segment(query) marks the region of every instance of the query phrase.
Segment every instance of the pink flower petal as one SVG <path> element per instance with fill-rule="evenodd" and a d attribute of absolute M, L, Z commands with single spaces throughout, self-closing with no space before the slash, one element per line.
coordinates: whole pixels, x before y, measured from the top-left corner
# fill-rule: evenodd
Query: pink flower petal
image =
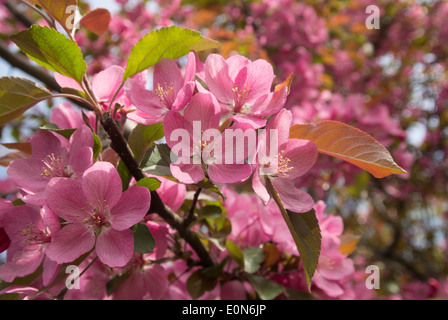
<path fill-rule="evenodd" d="M 265 204 L 265 205 L 269 202 L 270 198 L 270 196 L 265 186 L 264 180 L 264 176 L 260 176 L 257 169 L 256 171 L 255 169 L 252 179 L 252 187 L 255 192 L 261 199 Z"/>
<path fill-rule="evenodd" d="M 43 261 L 43 273 L 42 275 L 43 285 L 46 286 L 50 285 L 56 278 L 60 270 L 61 265 L 51 260 L 47 257 L 45 257 Z"/>
<path fill-rule="evenodd" d="M 181 164 L 177 165 L 171 164 L 170 169 L 173 176 L 180 182 L 186 184 L 193 184 L 197 183 L 201 181 L 206 177 L 204 173 L 201 165 L 189 164 Z"/>
<path fill-rule="evenodd" d="M 145 279 L 146 287 L 150 296 L 154 300 L 159 300 L 165 293 L 168 288 L 169 283 L 167 277 L 167 275 L 164 268 L 158 264 L 150 264 L 145 271 L 144 275 Z"/>
<path fill-rule="evenodd" d="M 63 88 L 71 88 L 79 91 L 83 91 L 79 84 L 74 80 L 68 77 L 62 75 L 58 73 L 54 72 L 54 77 L 57 83 Z"/>
<path fill-rule="evenodd" d="M 133 186 L 126 190 L 122 195 L 119 202 L 111 209 L 109 221 L 114 229 L 119 230 L 123 230 L 131 227 L 143 219 L 149 210 L 151 197 L 148 189 L 144 187 Z"/>
<path fill-rule="evenodd" d="M 175 100 L 172 105 L 171 110 L 175 111 L 179 111 L 185 108 L 185 107 L 191 99 L 193 95 L 196 85 L 197 84 L 193 81 L 186 83 L 180 90 L 177 94 Z"/>
<path fill-rule="evenodd" d="M 207 85 L 209 90 L 213 93 L 220 102 L 225 103 L 233 103 L 234 97 L 234 93 L 232 90 L 234 87 L 234 83 L 231 78 L 229 74 L 229 68 L 225 60 L 220 55 L 214 54 L 210 54 L 207 58 L 205 64 L 205 81 Z"/>
<path fill-rule="evenodd" d="M 95 237 L 94 230 L 88 228 L 82 224 L 68 224 L 52 236 L 52 242 L 46 246 L 46 253 L 49 258 L 59 264 L 73 262 L 82 255 L 93 249 L 95 242 Z"/>
<path fill-rule="evenodd" d="M 189 104 L 186 108 L 184 112 L 184 116 L 185 120 L 190 126 L 185 128 L 191 133 L 189 134 L 193 133 L 193 121 L 199 121 L 201 125 L 201 130 L 204 131 L 208 129 L 219 129 L 220 113 L 220 108 L 218 103 L 212 94 L 198 93 L 192 97 Z"/>
<path fill-rule="evenodd" d="M 239 281 L 235 280 L 234 281 L 230 281 L 225 283 L 221 288 L 221 300 L 246 300 L 246 292 L 243 283 Z"/>
<path fill-rule="evenodd" d="M 294 183 L 289 180 L 281 178 L 272 178 L 272 183 L 280 198 L 285 208 L 292 211 L 296 213 L 301 213 L 310 211 L 314 207 L 314 202 L 311 196 L 305 192 L 295 186 Z"/>
<path fill-rule="evenodd" d="M 178 92 L 179 92 L 183 85 L 182 75 L 179 67 L 176 62 L 170 59 L 164 58 L 154 66 L 154 77 L 153 75 L 154 90 L 157 90 L 162 87 L 165 93 L 164 98 L 168 106 L 172 106 L 174 102 L 176 96 Z"/>
<path fill-rule="evenodd" d="M 113 96 L 120 86 L 123 79 L 124 69 L 119 66 L 111 66 L 106 69 L 95 75 L 92 81 L 92 88 L 96 96 L 99 100 L 103 100 L 107 101 L 111 100 Z"/>
<path fill-rule="evenodd" d="M 24 248 L 20 250 L 15 250 L 14 255 L 10 257 L 13 250 L 9 249 L 7 255 L 7 262 L 0 267 L 0 278 L 6 282 L 11 282 L 17 277 L 23 277 L 32 273 L 37 270 L 41 263 L 44 257 L 44 255 L 42 251 L 38 249 L 36 251 L 36 247 L 39 248 L 38 246 L 30 246 Z"/>
<path fill-rule="evenodd" d="M 169 109 L 168 107 L 162 104 L 157 96 L 152 91 L 146 90 L 143 86 L 133 79 L 130 79 L 127 81 L 128 85 L 127 94 L 132 103 L 134 104 L 137 109 L 145 113 L 146 117 L 149 118 L 159 117 L 166 113 Z"/>
<path fill-rule="evenodd" d="M 82 223 L 85 216 L 84 209 L 87 206 L 86 202 L 87 200 L 83 192 L 81 182 L 78 180 L 74 180 L 66 178 L 53 178 L 48 185 L 46 190 L 48 201 L 48 205 L 51 210 L 60 217 L 69 222 L 76 223 Z"/>
<path fill-rule="evenodd" d="M 115 167 L 110 162 L 99 162 L 101 161 L 95 163 L 92 167 L 85 171 L 82 181 L 82 186 L 84 194 L 87 200 L 94 205 L 105 201 L 110 208 L 114 207 L 120 199 L 122 192 L 122 184 L 121 179 Z"/>
<path fill-rule="evenodd" d="M 286 173 L 289 179 L 294 179 L 302 176 L 310 170 L 314 165 L 318 157 L 318 153 L 316 145 L 312 142 L 307 140 L 293 139 L 289 139 L 283 147 L 284 152 L 283 157 L 291 161 L 287 163 L 287 167 L 292 169 Z"/>
<path fill-rule="evenodd" d="M 134 243 L 132 231 L 129 228 L 121 231 L 111 228 L 103 227 L 99 236 L 98 237 L 96 245 L 96 252 L 100 261 L 112 268 L 125 266 L 130 260 L 134 252 Z"/>
<path fill-rule="evenodd" d="M 213 182 L 220 183 L 233 183 L 242 182 L 248 179 L 252 173 L 252 168 L 249 164 L 245 163 L 243 164 L 215 164 L 209 165 L 207 172 L 209 177 Z"/>

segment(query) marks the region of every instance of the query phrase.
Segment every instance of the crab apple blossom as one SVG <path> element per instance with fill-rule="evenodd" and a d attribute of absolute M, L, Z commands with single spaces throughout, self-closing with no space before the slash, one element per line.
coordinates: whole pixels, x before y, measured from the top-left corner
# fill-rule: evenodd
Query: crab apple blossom
<path fill-rule="evenodd" d="M 237 122 L 248 123 L 255 129 L 263 127 L 266 123 L 265 117 L 275 114 L 284 106 L 288 92 L 288 87 L 285 86 L 279 90 L 271 92 L 274 75 L 272 65 L 263 60 L 252 61 L 240 55 L 236 55 L 232 56 L 226 60 L 221 56 L 216 54 L 210 54 L 205 62 L 204 71 L 205 82 L 209 90 L 218 100 L 222 108 L 224 113 L 230 114 L 230 119 Z M 205 91 L 204 89 L 199 86 L 201 91 Z"/>
<path fill-rule="evenodd" d="M 266 203 L 270 200 L 271 196 L 266 188 L 264 179 L 270 179 L 276 190 L 286 209 L 296 212 L 307 212 L 313 207 L 314 202 L 308 194 L 296 187 L 291 180 L 302 176 L 309 171 L 316 161 L 317 157 L 317 149 L 314 142 L 297 139 L 289 139 L 289 129 L 292 119 L 290 111 L 286 110 L 282 110 L 269 121 L 258 142 L 257 158 L 254 165 L 255 167 L 252 179 L 252 186 L 256 194 Z"/>
<path fill-rule="evenodd" d="M 192 51 L 188 57 L 184 78 L 177 63 L 172 60 L 164 58 L 154 66 L 153 86 L 153 90 L 146 90 L 141 81 L 130 79 L 126 89 L 127 95 L 136 108 L 136 111 L 128 114 L 128 118 L 135 121 L 146 125 L 161 122 L 168 111 L 179 111 L 185 108 L 192 97 L 196 86 L 195 83 L 196 59 Z"/>
<path fill-rule="evenodd" d="M 33 273 L 43 263 L 43 285 L 48 285 L 54 280 L 59 270 L 59 264 L 49 258 L 46 253 L 53 234 L 59 230 L 60 224 L 57 216 L 51 210 L 45 209 L 41 210 L 37 207 L 29 205 L 25 205 L 12 208 L 5 212 L 3 219 L 5 226 L 5 231 L 11 241 L 11 244 L 7 252 L 7 262 L 0 267 L 0 278 L 5 281 L 10 282 L 16 278 L 22 277 Z"/>
<path fill-rule="evenodd" d="M 43 204 L 45 201 L 45 190 L 50 180 L 57 177 L 74 178 L 78 178 L 82 175 L 84 171 L 92 165 L 93 149 L 93 138 L 91 130 L 87 126 L 83 126 L 77 129 L 66 143 L 67 147 L 61 145 L 60 138 L 50 131 L 45 130 L 41 130 L 34 135 L 30 140 L 32 154 L 30 159 L 20 159 L 12 162 L 8 167 L 8 176 L 18 185 L 22 188 L 25 194 L 24 198 L 31 198 L 28 200 L 38 204 Z"/>
<path fill-rule="evenodd" d="M 222 136 L 219 130 L 220 124 L 220 110 L 217 102 L 214 96 L 209 93 L 200 93 L 193 96 L 193 97 L 182 115 L 175 111 L 171 111 L 165 116 L 164 129 L 168 145 L 172 148 L 172 152 L 179 157 L 175 162 L 170 165 L 171 172 L 176 179 L 183 183 L 189 184 L 198 183 L 206 178 L 205 172 L 212 181 L 219 183 L 231 183 L 240 182 L 246 180 L 252 172 L 251 166 L 247 163 L 237 164 L 226 164 L 221 156 L 219 161 L 214 161 L 214 156 L 222 155 L 233 150 L 226 150 L 222 151 L 226 144 L 222 142 Z M 211 132 L 210 138 L 205 134 Z M 205 162 L 211 160 L 210 165 Z M 212 155 L 213 151 L 217 153 Z M 180 142 L 177 141 L 181 138 Z"/>
<path fill-rule="evenodd" d="M 56 178 L 49 182 L 47 189 L 48 205 L 59 217 L 66 221 L 66 225 L 52 236 L 52 240 L 47 249 L 47 255 L 58 263 L 71 262 L 94 248 L 100 261 L 111 267 L 120 267 L 128 263 L 133 254 L 133 240 L 132 231 L 128 229 L 143 219 L 149 209 L 151 196 L 147 188 L 134 186 L 123 192 L 120 176 L 112 164 L 105 162 L 97 162 L 83 174 L 82 179 L 76 180 L 65 178 Z"/>

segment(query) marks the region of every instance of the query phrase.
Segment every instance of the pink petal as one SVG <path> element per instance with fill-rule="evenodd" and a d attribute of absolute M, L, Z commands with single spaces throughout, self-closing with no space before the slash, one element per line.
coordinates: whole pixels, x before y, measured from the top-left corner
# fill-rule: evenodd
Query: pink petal
<path fill-rule="evenodd" d="M 274 74 L 272 65 L 265 60 L 259 59 L 252 62 L 247 66 L 248 70 L 248 74 L 247 78 L 246 83 L 247 88 L 251 90 L 250 95 L 252 100 L 266 93 L 270 92 L 274 78 Z"/>
<path fill-rule="evenodd" d="M 52 112 L 50 118 L 50 123 L 56 124 L 60 129 L 78 128 L 84 124 L 83 119 L 82 121 L 81 113 L 75 109 L 71 103 L 67 101 L 60 104 L 55 107 Z"/>
<path fill-rule="evenodd" d="M 27 286 L 19 285 L 12 285 L 0 291 L 0 295 L 11 294 L 15 293 L 27 295 L 28 296 L 33 295 L 39 291 L 37 288 Z"/>
<path fill-rule="evenodd" d="M 161 187 L 157 191 L 157 192 L 164 203 L 171 208 L 175 213 L 180 208 L 183 203 L 185 199 L 186 193 L 186 188 L 184 184 L 180 184 L 170 180 L 161 178 Z"/>
<path fill-rule="evenodd" d="M 48 130 L 39 130 L 30 140 L 32 152 L 32 158 L 35 159 L 41 160 L 53 153 L 58 156 L 61 151 L 61 143 L 59 139 L 52 132 Z"/>
<path fill-rule="evenodd" d="M 156 246 L 153 253 L 145 255 L 156 260 L 159 260 L 164 257 L 167 249 L 168 243 L 167 238 L 169 234 L 169 231 L 167 227 L 159 223 L 154 222 L 150 221 L 147 221 L 146 224 L 155 240 Z"/>
<path fill-rule="evenodd" d="M 34 231 L 39 231 L 44 229 L 44 225 L 38 208 L 33 206 L 25 205 L 12 208 L 5 216 L 3 220 L 5 230 L 10 240 L 20 246 L 27 246 L 23 241 L 25 239 L 22 235 L 23 230 L 29 228 L 29 226 L 34 226 Z"/>
<path fill-rule="evenodd" d="M 267 146 L 271 145 L 270 144 L 270 140 L 269 135 L 275 132 L 270 130 L 277 130 L 278 136 L 278 146 L 281 147 L 288 141 L 290 128 L 292 121 L 292 115 L 290 111 L 283 108 L 277 115 L 270 119 L 266 127 L 267 137 Z"/>
<path fill-rule="evenodd" d="M 203 65 L 197 56 L 196 52 L 192 51 L 190 51 L 188 55 L 188 58 L 187 63 L 185 69 L 184 77 L 184 81 L 183 83 L 184 85 L 191 81 L 195 81 L 195 80 L 197 65 L 200 69 L 202 64 L 202 68 L 203 70 Z"/>
<path fill-rule="evenodd" d="M 186 130 L 184 117 L 177 112 L 169 111 L 166 115 L 163 123 L 163 127 L 165 135 L 165 138 L 169 147 L 172 148 L 180 142 L 180 137 L 178 142 L 178 140 L 174 140 L 174 136 L 172 137 L 173 130 L 182 129 Z M 192 138 L 190 132 L 186 132 L 188 133 L 188 140 L 183 143 L 188 143 L 188 147 L 190 150 L 191 138 Z"/>
<path fill-rule="evenodd" d="M 184 117 L 187 122 L 192 126 L 185 129 L 189 130 L 191 134 L 193 129 L 193 121 L 199 121 L 201 125 L 201 130 L 204 131 L 210 128 L 219 129 L 220 113 L 220 108 L 218 103 L 212 94 L 198 93 L 193 96 L 184 112 Z"/>
<path fill-rule="evenodd" d="M 82 185 L 83 191 L 87 200 L 94 205 L 106 201 L 110 209 L 118 203 L 122 193 L 122 184 L 121 179 L 115 167 L 110 162 L 96 162 L 92 167 L 85 171 L 82 181 Z"/>
<path fill-rule="evenodd" d="M 112 99 L 113 96 L 121 85 L 123 79 L 124 69 L 118 66 L 111 66 L 106 69 L 95 75 L 92 81 L 92 88 L 97 98 L 100 100 L 108 101 Z"/>
<path fill-rule="evenodd" d="M 263 95 L 256 99 L 249 111 L 252 114 L 262 116 L 267 116 L 271 115 L 276 114 L 283 108 L 287 100 L 288 92 L 288 87 L 286 86 L 279 91 L 271 92 L 265 95 Z"/>
<path fill-rule="evenodd" d="M 264 176 L 260 176 L 257 169 L 256 171 L 255 169 L 252 179 L 252 187 L 255 192 L 261 199 L 265 204 L 265 205 L 269 202 L 270 198 L 270 196 L 265 186 L 264 180 Z"/>
<path fill-rule="evenodd" d="M 111 209 L 109 221 L 114 229 L 119 230 L 123 230 L 131 227 L 143 219 L 149 210 L 151 197 L 148 189 L 144 187 L 133 186 L 126 190 L 122 195 L 118 203 Z"/>
<path fill-rule="evenodd" d="M 81 183 L 79 180 L 74 180 L 66 178 L 53 178 L 48 185 L 46 190 L 48 201 L 48 205 L 51 210 L 60 217 L 69 222 L 76 223 L 81 223 L 85 217 L 84 209 L 87 205 L 86 202 L 87 200 L 84 195 Z"/>
<path fill-rule="evenodd" d="M 248 115 L 239 114 L 235 115 L 232 115 L 229 119 L 238 123 L 251 125 L 253 129 L 258 129 L 264 127 L 266 124 L 266 119 L 254 116 Z"/>
<path fill-rule="evenodd" d="M 171 164 L 170 169 L 173 176 L 180 182 L 186 184 L 193 184 L 197 183 L 201 181 L 206 177 L 204 173 L 201 165 L 189 164 L 181 164 L 177 165 Z"/>
<path fill-rule="evenodd" d="M 146 125 L 149 125 L 157 123 L 163 122 L 164 118 L 164 115 L 163 115 L 156 117 L 151 116 L 139 110 L 134 110 L 136 111 L 127 114 L 127 118 L 138 123 Z"/>
<path fill-rule="evenodd" d="M 95 244 L 95 237 L 94 230 L 88 228 L 82 224 L 68 224 L 55 234 L 52 237 L 51 243 L 46 246 L 46 255 L 52 260 L 60 264 L 63 263 L 67 263 L 75 261 L 79 257 L 93 248 Z"/>
<path fill-rule="evenodd" d="M 321 275 L 319 271 L 316 271 L 315 276 L 314 274 L 313 280 L 314 284 L 322 290 L 330 297 L 335 298 L 343 294 L 345 292 L 344 291 L 338 283 L 334 281 L 328 280 L 324 277 Z"/>
<path fill-rule="evenodd" d="M 164 114 L 169 110 L 168 107 L 162 104 L 157 96 L 152 91 L 146 90 L 143 86 L 133 79 L 129 79 L 127 82 L 127 95 L 136 108 L 144 113 L 149 118 L 159 117 Z"/>
<path fill-rule="evenodd" d="M 287 174 L 289 179 L 294 179 L 302 176 L 310 170 L 314 165 L 318 157 L 318 153 L 316 145 L 312 142 L 307 140 L 293 139 L 289 139 L 284 147 L 284 152 L 283 157 L 287 158 L 291 161 L 286 165 L 293 169 L 285 174 Z"/>
<path fill-rule="evenodd" d="M 146 287 L 150 296 L 154 300 L 159 300 L 165 293 L 168 288 L 169 283 L 167 277 L 167 275 L 164 268 L 158 264 L 152 264 L 146 268 L 144 275 Z"/>
<path fill-rule="evenodd" d="M 96 252 L 100 261 L 112 268 L 125 266 L 130 260 L 134 251 L 134 243 L 132 231 L 129 228 L 121 231 L 115 230 L 117 229 L 103 227 L 99 236 L 98 237 L 96 245 Z"/>
<path fill-rule="evenodd" d="M 45 257 L 43 261 L 43 273 L 42 275 L 43 285 L 46 286 L 50 285 L 56 278 L 60 270 L 61 265 L 51 260 L 47 257 Z"/>
<path fill-rule="evenodd" d="M 231 78 L 234 82 L 241 70 L 251 63 L 251 61 L 247 58 L 241 55 L 237 54 L 230 57 L 226 60 L 227 66 L 228 64 L 230 78 Z M 246 70 L 246 74 L 247 76 L 247 72 Z"/>
<path fill-rule="evenodd" d="M 9 164 L 7 171 L 8 177 L 18 185 L 24 187 L 27 191 L 40 192 L 44 190 L 50 178 L 41 175 L 43 171 L 43 167 L 42 160 L 32 159 L 20 159 L 14 161 Z"/>
<path fill-rule="evenodd" d="M 221 288 L 221 300 L 246 300 L 246 292 L 244 286 L 240 281 L 236 280 L 232 281 L 230 281 L 225 283 Z"/>
<path fill-rule="evenodd" d="M 63 88 L 71 88 L 80 91 L 84 91 L 76 81 L 68 77 L 62 75 L 58 73 L 54 72 L 54 77 L 57 83 Z"/>
<path fill-rule="evenodd" d="M 44 255 L 39 246 L 30 246 L 24 248 L 20 250 L 15 251 L 13 257 L 10 259 L 11 247 L 8 251 L 7 255 L 8 261 L 0 267 L 0 278 L 6 282 L 11 282 L 17 277 L 23 277 L 28 275 L 32 273 L 37 270 L 41 263 L 44 257 Z M 38 248 L 36 251 L 36 247 Z"/>
<path fill-rule="evenodd" d="M 84 147 L 88 147 L 93 148 L 94 144 L 93 135 L 91 129 L 85 125 L 82 125 L 76 130 L 70 138 L 70 151 L 76 153 L 80 148 Z"/>
<path fill-rule="evenodd" d="M 70 165 L 75 177 L 80 177 L 86 170 L 92 166 L 93 158 L 93 149 L 90 147 L 84 147 L 79 149 L 78 149 L 76 153 L 74 152 L 70 153 L 69 163 L 68 164 Z"/>
<path fill-rule="evenodd" d="M 220 55 L 214 54 L 210 54 L 207 58 L 205 64 L 205 81 L 207 85 L 209 90 L 213 93 L 220 102 L 225 103 L 233 103 L 234 97 L 234 93 L 232 90 L 234 87 L 234 83 L 230 77 L 229 68 L 225 60 Z"/>
<path fill-rule="evenodd" d="M 172 105 L 171 110 L 175 111 L 179 111 L 185 108 L 185 107 L 188 103 L 192 97 L 196 86 L 196 83 L 193 81 L 186 83 L 180 90 L 177 94 L 175 100 Z"/>
<path fill-rule="evenodd" d="M 245 163 L 243 164 L 215 164 L 209 165 L 207 172 L 209 177 L 213 182 L 220 183 L 233 183 L 242 182 L 248 179 L 252 173 L 252 168 L 249 164 Z"/>
<path fill-rule="evenodd" d="M 154 66 L 154 77 L 153 75 L 154 90 L 156 90 L 160 87 L 164 89 L 164 91 L 169 92 L 165 97 L 166 102 L 167 101 L 168 105 L 172 105 L 177 94 L 179 92 L 183 85 L 182 75 L 179 67 L 176 62 L 170 59 L 164 58 Z"/>
<path fill-rule="evenodd" d="M 295 186 L 294 183 L 289 180 L 281 178 L 272 178 L 272 183 L 280 198 L 285 208 L 292 211 L 296 213 L 301 213 L 310 211 L 314 207 L 314 202 L 311 196 L 305 192 Z"/>

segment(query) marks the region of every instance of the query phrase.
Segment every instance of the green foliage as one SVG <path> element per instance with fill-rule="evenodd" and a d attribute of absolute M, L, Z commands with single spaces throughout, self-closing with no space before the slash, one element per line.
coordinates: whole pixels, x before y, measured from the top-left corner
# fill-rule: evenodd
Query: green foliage
<path fill-rule="evenodd" d="M 29 80 L 15 77 L 0 77 L 0 126 L 3 126 L 21 115 L 27 110 L 39 102 L 51 98 L 52 96 L 51 92 L 42 86 Z"/>
<path fill-rule="evenodd" d="M 154 249 L 156 244 L 154 239 L 149 229 L 146 225 L 140 223 L 135 225 L 132 229 L 134 237 L 134 250 L 142 254 L 151 253 L 152 253 Z"/>
<path fill-rule="evenodd" d="M 21 50 L 27 54 L 29 58 L 33 60 L 43 67 L 71 78 L 75 80 L 80 84 L 87 69 L 87 65 L 83 58 L 81 50 L 75 41 L 70 40 L 56 30 L 46 27 L 34 25 L 28 29 L 10 37 L 10 40 L 14 42 Z"/>
<path fill-rule="evenodd" d="M 189 29 L 181 28 L 177 26 L 171 26 L 162 28 L 146 35 L 135 45 L 131 52 L 123 79 L 123 83 L 129 78 L 142 71 L 154 65 L 163 58 L 176 59 L 188 54 L 191 50 L 200 51 L 211 49 L 218 47 L 219 45 L 216 41 L 202 37 L 200 33 Z"/>

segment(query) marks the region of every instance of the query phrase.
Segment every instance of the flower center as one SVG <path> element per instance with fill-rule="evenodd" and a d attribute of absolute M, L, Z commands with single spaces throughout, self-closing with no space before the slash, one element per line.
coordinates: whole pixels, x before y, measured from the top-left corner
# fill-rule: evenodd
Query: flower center
<path fill-rule="evenodd" d="M 42 161 L 43 164 L 41 176 L 50 178 L 55 177 L 69 177 L 69 176 L 64 165 L 63 165 L 61 160 L 62 156 L 56 157 L 54 153 L 51 154 L 46 156 Z"/>
<path fill-rule="evenodd" d="M 174 85 L 172 82 L 168 87 L 166 83 L 163 84 L 166 86 L 163 86 L 159 83 L 158 82 L 157 89 L 155 89 L 155 93 L 161 102 L 166 102 L 167 99 L 166 99 L 168 95 L 170 95 L 173 90 L 174 86 Z"/>
<path fill-rule="evenodd" d="M 29 223 L 22 231 L 20 235 L 24 238 L 22 243 L 29 245 L 36 245 L 41 244 L 48 243 L 51 241 L 51 237 L 48 231 L 46 230 L 45 232 L 40 230 L 32 223 Z"/>
<path fill-rule="evenodd" d="M 250 88 L 249 90 L 245 85 L 240 89 L 237 85 L 231 90 L 234 92 L 234 96 L 235 108 L 234 107 L 235 112 L 239 113 L 243 107 L 245 102 L 248 100 L 251 92 Z"/>
<path fill-rule="evenodd" d="M 89 202 L 85 202 L 87 206 L 81 209 L 86 215 L 84 219 L 83 218 L 83 223 L 90 227 L 95 229 L 104 225 L 109 226 L 108 220 L 110 216 L 110 212 L 109 207 L 105 199 L 102 203 L 99 199 L 96 205 Z"/>
<path fill-rule="evenodd" d="M 295 167 L 288 167 L 288 165 L 291 160 L 288 158 L 283 156 L 284 152 L 284 150 L 281 150 L 279 155 L 278 156 L 278 162 L 277 175 L 282 175 L 287 178 L 289 178 L 289 176 L 288 172 L 289 172 Z"/>

